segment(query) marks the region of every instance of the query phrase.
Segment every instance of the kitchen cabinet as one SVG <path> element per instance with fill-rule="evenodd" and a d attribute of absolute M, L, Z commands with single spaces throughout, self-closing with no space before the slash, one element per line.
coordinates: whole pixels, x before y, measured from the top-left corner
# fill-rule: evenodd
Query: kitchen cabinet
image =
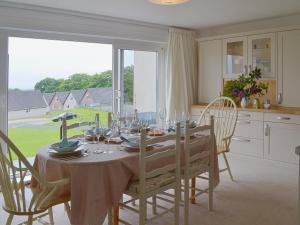
<path fill-rule="evenodd" d="M 248 73 L 256 67 L 261 69 L 263 78 L 275 78 L 276 74 L 276 50 L 275 33 L 269 33 L 263 34 L 255 35 L 224 39 L 223 42 L 223 77 L 229 79 L 236 78 L 243 73 Z"/>
<path fill-rule="evenodd" d="M 246 72 L 247 66 L 247 38 L 248 37 L 244 36 L 243 37 L 239 37 L 224 39 L 223 42 L 223 77 L 226 78 L 235 78 L 242 74 L 242 73 Z"/>
<path fill-rule="evenodd" d="M 219 96 L 222 91 L 222 40 L 213 40 L 211 41 L 205 41 L 199 43 L 199 66 L 198 101 L 201 102 L 210 102 L 214 99 Z"/>
<path fill-rule="evenodd" d="M 300 85 L 300 65 L 299 61 L 300 57 L 300 30 L 290 30 L 292 31 L 279 32 L 278 35 L 278 85 L 277 89 L 278 93 L 278 103 L 283 106 L 292 107 L 300 107 L 299 89 Z"/>
<path fill-rule="evenodd" d="M 269 34 L 264 34 L 248 36 L 248 68 L 248 72 L 252 70 L 252 69 L 256 67 L 260 69 L 261 69 L 263 79 L 264 78 L 275 78 L 276 74 L 276 63 L 275 40 L 275 33 L 267 33 Z"/>
<path fill-rule="evenodd" d="M 264 125 L 265 129 L 264 134 L 264 157 L 267 159 L 273 160 L 290 163 L 298 163 L 298 159 L 295 156 L 295 147 L 300 145 L 300 125 L 296 124 L 290 124 L 270 122 L 265 122 Z"/>
<path fill-rule="evenodd" d="M 230 152 L 235 154 L 235 153 L 273 160 L 288 163 L 298 164 L 299 162 L 294 153 L 295 147 L 300 145 L 300 118 L 299 111 L 291 111 L 293 114 L 278 112 L 255 112 L 246 110 L 238 112 L 238 117 L 235 131 L 232 138 L 230 146 Z M 204 105 L 193 105 L 191 111 L 193 120 L 198 120 L 205 107 Z"/>

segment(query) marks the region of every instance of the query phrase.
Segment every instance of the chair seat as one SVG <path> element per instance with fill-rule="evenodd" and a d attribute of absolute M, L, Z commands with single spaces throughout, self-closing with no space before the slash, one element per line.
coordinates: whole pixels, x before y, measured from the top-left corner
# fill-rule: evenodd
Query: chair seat
<path fill-rule="evenodd" d="M 145 184 L 146 188 L 146 192 L 150 192 L 159 188 L 175 182 L 175 175 L 173 172 L 169 172 L 169 173 L 164 174 L 151 178 L 146 179 L 146 183 Z M 137 194 L 139 193 L 140 189 L 139 180 L 135 180 L 129 183 L 128 190 L 129 194 L 131 192 Z"/>
<path fill-rule="evenodd" d="M 189 174 L 193 177 L 196 175 L 194 174 L 198 175 L 209 171 L 209 158 L 204 158 L 206 159 L 200 159 L 195 161 L 190 164 L 189 169 Z M 184 166 L 181 171 L 182 176 L 184 176 Z"/>
<path fill-rule="evenodd" d="M 34 209 L 35 205 L 29 210 L 29 206 L 33 195 L 36 194 L 36 196 L 40 196 L 38 195 L 42 194 L 42 200 L 45 198 L 48 193 L 44 194 L 40 189 L 36 188 L 31 188 L 30 186 L 26 186 L 24 190 L 25 190 L 25 194 L 26 210 L 23 210 L 23 206 L 21 204 L 21 208 L 20 210 L 16 209 L 16 210 L 10 208 L 3 205 L 3 209 L 9 213 L 13 214 L 22 215 L 30 215 L 34 213 L 34 214 L 38 214 L 43 212 L 45 211 L 51 207 L 57 205 L 70 201 L 70 196 L 64 196 L 52 198 L 47 201 L 47 204 L 43 205 L 42 206 L 37 208 L 36 210 Z M 20 198 L 22 198 L 21 195 L 21 191 L 19 194 Z"/>

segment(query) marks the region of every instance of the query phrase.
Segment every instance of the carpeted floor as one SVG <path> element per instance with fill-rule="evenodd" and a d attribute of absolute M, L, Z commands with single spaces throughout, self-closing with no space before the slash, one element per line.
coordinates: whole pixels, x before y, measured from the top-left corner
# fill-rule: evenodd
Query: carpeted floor
<path fill-rule="evenodd" d="M 236 182 L 231 182 L 226 172 L 221 175 L 221 181 L 219 185 L 215 190 L 214 201 L 214 212 L 208 212 L 207 207 L 207 203 L 208 199 L 206 195 L 201 195 L 196 204 L 191 206 L 190 225 L 296 225 L 298 172 L 298 166 L 253 158 L 233 154 L 229 157 Z M 62 207 L 60 206 L 54 208 L 55 223 L 58 225 L 68 225 L 69 223 Z M 173 225 L 172 214 L 168 214 L 150 224 L 163 225 Z M 137 224 L 137 216 L 124 210 L 120 210 L 121 217 L 125 218 L 133 224 Z M 0 213 L 0 225 L 5 224 L 7 215 L 1 208 Z M 12 224 L 17 224 L 25 218 L 15 218 Z M 220 165 L 223 166 L 223 161 L 220 157 Z M 181 217 L 183 217 L 183 211 L 181 208 Z M 2 195 L 0 200 L 2 203 Z M 180 224 L 183 224 L 182 219 Z"/>

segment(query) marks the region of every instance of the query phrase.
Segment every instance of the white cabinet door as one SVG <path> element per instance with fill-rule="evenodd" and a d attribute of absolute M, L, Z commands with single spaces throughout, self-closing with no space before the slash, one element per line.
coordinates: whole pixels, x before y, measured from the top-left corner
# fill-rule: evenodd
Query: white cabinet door
<path fill-rule="evenodd" d="M 295 147 L 300 145 L 300 125 L 279 123 L 265 122 L 264 150 L 265 158 L 289 163 L 298 163 L 298 159 L 295 153 Z"/>
<path fill-rule="evenodd" d="M 256 67 L 260 69 L 261 69 L 263 79 L 264 78 L 275 78 L 276 74 L 275 68 L 276 70 L 275 61 L 276 63 L 275 37 L 275 33 L 270 33 L 266 34 L 254 35 L 248 36 L 248 72 L 249 72 Z"/>
<path fill-rule="evenodd" d="M 214 99 L 219 96 L 219 95 L 222 90 L 222 40 L 213 40 L 211 41 L 205 41 L 199 43 L 199 63 L 198 96 L 198 102 L 202 102 L 207 103 L 211 102 Z"/>
<path fill-rule="evenodd" d="M 224 39 L 223 42 L 223 77 L 226 78 L 236 78 L 243 73 L 247 73 L 247 38 L 245 35 L 244 37 L 240 37 Z"/>
<path fill-rule="evenodd" d="M 278 33 L 278 91 L 279 97 L 281 94 L 281 101 L 279 100 L 282 106 L 293 107 L 300 107 L 299 86 L 300 88 L 300 30 L 295 30 L 291 31 L 282 32 Z"/>

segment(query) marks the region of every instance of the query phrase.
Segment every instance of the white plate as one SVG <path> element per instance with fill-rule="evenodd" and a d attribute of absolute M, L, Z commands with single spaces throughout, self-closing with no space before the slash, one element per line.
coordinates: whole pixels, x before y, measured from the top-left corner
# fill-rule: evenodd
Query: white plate
<path fill-rule="evenodd" d="M 73 155 L 77 155 L 81 154 L 81 152 L 82 148 L 77 148 L 77 149 L 70 151 L 59 152 L 55 150 L 51 149 L 49 152 L 49 155 L 52 156 L 56 157 L 65 156 Z"/>

